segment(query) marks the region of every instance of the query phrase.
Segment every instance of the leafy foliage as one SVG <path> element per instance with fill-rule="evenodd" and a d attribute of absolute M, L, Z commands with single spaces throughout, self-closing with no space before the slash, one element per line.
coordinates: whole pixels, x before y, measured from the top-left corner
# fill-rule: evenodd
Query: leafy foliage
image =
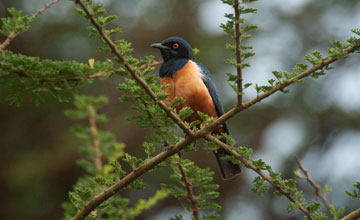
<path fill-rule="evenodd" d="M 33 17 L 25 16 L 22 15 L 22 11 L 19 11 L 13 8 L 8 8 L 8 12 L 10 13 L 11 17 L 3 18 L 1 19 L 2 25 L 0 29 L 0 34 L 4 35 L 5 36 L 9 36 L 11 33 L 18 34 L 26 31 L 31 27 L 27 24 L 33 20 Z"/>
<path fill-rule="evenodd" d="M 351 192 L 347 191 L 344 192 L 349 196 L 352 197 L 352 198 L 360 200 L 360 182 L 356 182 L 353 186 L 356 188 Z"/>
<path fill-rule="evenodd" d="M 100 62 L 96 61 L 93 66 L 73 61 L 54 61 L 46 59 L 42 60 L 38 57 L 32 57 L 19 54 L 15 54 L 10 51 L 4 51 L 0 55 L 0 80 L 1 88 L 7 95 L 6 100 L 9 104 L 18 106 L 21 104 L 25 97 L 29 96 L 38 105 L 44 102 L 46 97 L 50 95 L 60 102 L 66 102 L 70 100 L 71 94 L 77 91 L 80 87 L 93 81 L 92 76 L 95 74 L 99 74 L 99 78 L 106 78 L 114 72 L 114 69 L 112 64 L 108 62 Z"/>

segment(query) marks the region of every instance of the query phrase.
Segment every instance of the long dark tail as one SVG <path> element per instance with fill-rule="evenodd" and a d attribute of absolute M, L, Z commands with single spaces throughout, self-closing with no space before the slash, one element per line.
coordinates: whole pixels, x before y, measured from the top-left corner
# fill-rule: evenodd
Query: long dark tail
<path fill-rule="evenodd" d="M 226 179 L 230 179 L 236 176 L 240 173 L 242 169 L 240 165 L 241 164 L 235 164 L 228 160 L 220 159 L 223 157 L 230 154 L 225 151 L 222 149 L 218 149 L 216 152 L 214 151 L 215 156 L 217 161 L 223 178 Z"/>

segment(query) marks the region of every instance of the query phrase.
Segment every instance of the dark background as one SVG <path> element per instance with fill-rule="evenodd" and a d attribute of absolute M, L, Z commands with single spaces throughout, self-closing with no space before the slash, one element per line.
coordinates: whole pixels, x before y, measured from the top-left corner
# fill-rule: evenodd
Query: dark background
<path fill-rule="evenodd" d="M 351 200 L 344 194 L 344 190 L 351 190 L 353 183 L 360 180 L 360 97 L 360 55 L 352 55 L 347 59 L 333 64 L 335 68 L 319 79 L 306 79 L 305 83 L 291 86 L 289 94 L 277 94 L 240 114 L 228 122 L 233 136 L 239 144 L 254 148 L 256 158 L 263 158 L 285 177 L 292 177 L 296 166 L 293 155 L 298 155 L 315 180 L 322 185 L 327 184 L 334 190 L 327 197 L 335 206 L 345 206 L 347 212 L 359 207 L 359 201 Z M 67 199 L 67 195 L 76 179 L 85 172 L 76 165 L 78 142 L 67 129 L 75 123 L 66 118 L 63 112 L 72 105 L 60 103 L 50 99 L 38 108 L 28 100 L 20 107 L 13 107 L 4 102 L 4 98 L 0 93 L 0 219 L 27 219 L 31 220 L 60 219 L 63 211 L 60 204 Z M 246 43 L 253 45 L 257 55 L 249 60 L 253 67 L 244 71 L 245 82 L 265 84 L 272 70 L 290 71 L 296 62 L 302 62 L 304 55 L 315 49 L 325 53 L 331 39 L 344 40 L 352 35 L 350 28 L 360 27 L 360 2 L 356 0 L 329 0 L 325 1 L 307 0 L 296 0 L 288 1 L 274 0 L 256 2 L 250 6 L 258 8 L 258 14 L 246 16 L 248 22 L 258 24 L 260 29 L 252 33 L 254 37 Z M 235 96 L 227 84 L 225 72 L 234 71 L 232 67 L 224 63 L 224 59 L 231 55 L 223 46 L 232 40 L 218 28 L 225 12 L 231 12 L 231 8 L 213 0 L 175 0 L 171 1 L 151 0 L 103 0 L 110 13 L 120 16 L 116 24 L 123 28 L 124 34 L 120 36 L 133 43 L 136 58 L 152 53 L 160 60 L 159 53 L 148 45 L 174 35 L 184 38 L 201 51 L 197 57 L 214 75 L 226 110 L 235 103 Z M 88 59 L 105 60 L 105 56 L 96 50 L 100 40 L 87 38 L 87 21 L 73 11 L 74 1 L 63 0 L 31 23 L 32 28 L 14 40 L 8 49 L 26 55 L 57 60 L 74 60 L 86 63 Z M 262 198 L 250 192 L 252 178 L 256 175 L 252 171 L 244 170 L 243 175 L 235 180 L 223 181 L 220 177 L 212 154 L 201 151 L 185 155 L 195 160 L 202 167 L 211 167 L 215 172 L 215 181 L 220 184 L 221 197 L 217 200 L 223 207 L 221 219 L 233 220 L 242 219 L 303 219 L 298 211 L 288 214 L 285 208 L 288 201 L 268 193 Z M 98 81 L 83 88 L 81 93 L 95 95 L 106 95 L 111 102 L 101 110 L 111 118 L 110 122 L 100 128 L 115 132 L 119 141 L 126 143 L 126 151 L 135 155 L 140 151 L 143 138 L 149 131 L 137 128 L 134 123 L 124 120 L 131 112 L 127 106 L 118 102 L 120 93 L 115 89 L 121 78 L 116 76 L 104 81 Z M 189 218 L 174 199 L 168 198 L 149 211 L 144 212 L 138 219 L 167 219 L 177 213 Z M 29 15 L 43 6 L 44 0 L 0 0 L 0 17 L 8 16 L 6 8 L 13 7 Z M 138 197 L 150 197 L 160 182 L 167 181 L 168 170 L 144 176 L 148 184 L 147 189 L 129 194 L 126 190 L 122 194 L 130 197 L 133 203 Z M 313 189 L 303 180 L 298 180 L 309 202 L 313 196 Z M 248 88 L 245 97 L 246 101 L 256 95 L 253 88 Z"/>

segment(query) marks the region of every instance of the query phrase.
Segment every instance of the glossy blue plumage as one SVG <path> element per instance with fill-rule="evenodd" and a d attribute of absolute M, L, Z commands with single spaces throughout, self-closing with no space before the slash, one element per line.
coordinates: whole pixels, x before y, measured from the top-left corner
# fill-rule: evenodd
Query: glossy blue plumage
<path fill-rule="evenodd" d="M 220 100 L 216 86 L 213 78 L 209 71 L 203 64 L 196 60 L 193 60 L 200 68 L 202 72 L 203 76 L 204 75 L 206 76 L 202 78 L 204 83 L 206 86 L 214 103 L 218 117 L 222 116 L 225 112 L 223 108 L 222 104 Z M 229 133 L 228 129 L 226 125 L 227 124 L 223 124 L 226 133 Z"/>
<path fill-rule="evenodd" d="M 166 77 L 164 76 L 170 77 L 177 71 L 184 67 L 188 62 L 190 60 L 194 61 L 200 68 L 201 72 L 204 76 L 202 79 L 209 92 L 210 95 L 214 103 L 218 117 L 222 116 L 225 112 L 221 103 L 215 83 L 213 78 L 211 74 L 207 68 L 200 62 L 198 60 L 186 58 L 177 58 L 175 59 L 171 59 L 166 62 L 164 62 L 161 66 L 159 74 L 160 77 Z M 226 124 L 223 124 L 224 128 L 227 134 L 228 132 L 229 134 Z"/>
<path fill-rule="evenodd" d="M 162 77 L 166 77 L 164 76 L 170 77 L 177 71 L 184 67 L 189 60 L 188 58 L 176 58 L 178 59 L 174 59 L 168 60 L 169 61 L 163 63 L 160 68 L 159 76 Z"/>
<path fill-rule="evenodd" d="M 184 106 L 187 106 L 193 109 L 194 113 L 186 119 L 192 121 L 200 119 L 196 112 L 198 110 L 209 115 L 213 116 L 217 115 L 218 117 L 222 116 L 225 112 L 222 105 L 212 76 L 207 68 L 201 63 L 194 58 L 194 55 L 190 44 L 183 39 L 178 37 L 171 37 L 159 43 L 152 44 L 151 46 L 159 49 L 165 62 L 161 65 L 159 74 L 160 76 L 160 83 L 167 84 L 170 86 L 165 90 L 169 95 L 169 101 L 171 101 L 178 96 L 185 99 Z M 231 155 L 221 148 L 214 151 L 215 156 L 220 168 L 221 173 L 224 179 L 233 178 L 241 172 L 241 166 L 230 161 L 221 159 L 224 157 Z M 214 130 L 213 133 L 218 134 L 225 133 L 223 132 L 229 133 L 228 129 L 225 123 L 222 126 Z M 226 144 L 226 138 L 220 139 Z M 182 108 L 180 104 L 180 109 L 176 109 L 179 111 Z"/>

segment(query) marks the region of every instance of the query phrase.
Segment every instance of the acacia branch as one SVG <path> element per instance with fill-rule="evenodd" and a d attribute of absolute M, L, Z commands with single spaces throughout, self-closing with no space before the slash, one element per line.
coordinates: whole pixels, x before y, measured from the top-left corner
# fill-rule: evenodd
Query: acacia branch
<path fill-rule="evenodd" d="M 315 195 L 321 199 L 327 208 L 330 213 L 331 207 L 331 206 L 329 202 L 327 200 L 325 195 L 321 193 L 321 187 L 309 176 L 309 172 L 303 167 L 301 162 L 299 158 L 296 155 L 295 157 L 296 161 L 299 168 L 303 173 L 305 176 L 307 181 L 312 185 L 315 190 Z"/>
<path fill-rule="evenodd" d="M 239 0 L 235 0 L 233 7 L 234 8 L 235 18 L 235 37 L 234 37 L 236 49 L 235 51 L 236 61 L 237 66 L 236 67 L 238 77 L 237 80 L 238 92 L 237 99 L 238 105 L 241 105 L 242 103 L 242 97 L 243 87 L 242 83 L 243 81 L 242 72 L 242 68 L 240 65 L 242 61 L 241 56 L 241 35 L 242 33 L 240 31 L 240 17 L 239 4 Z"/>
<path fill-rule="evenodd" d="M 11 42 L 19 33 L 14 32 L 10 32 L 6 39 L 0 44 L 0 53 L 2 53 L 2 52 Z M 55 4 L 59 2 L 61 0 L 54 0 L 49 4 L 47 4 L 45 3 L 43 8 L 38 10 L 33 14 L 32 15 L 32 20 L 44 12 Z M 30 22 L 30 21 L 25 23 L 20 27 L 23 27 L 29 24 Z"/>
<path fill-rule="evenodd" d="M 209 134 L 205 136 L 205 140 L 206 139 L 215 143 L 221 148 L 232 155 L 237 159 L 241 161 L 244 166 L 252 170 L 258 174 L 263 180 L 269 183 L 274 187 L 283 195 L 290 201 L 297 205 L 299 210 L 303 212 L 310 220 L 314 220 L 309 211 L 304 207 L 296 200 L 291 196 L 290 192 L 288 192 L 282 188 L 280 184 L 274 184 L 271 177 L 262 172 L 260 168 L 255 165 L 251 162 L 246 159 L 245 157 L 230 149 L 228 145 L 222 142 L 213 136 Z"/>
<path fill-rule="evenodd" d="M 176 164 L 179 168 L 181 172 L 182 178 L 185 184 L 187 192 L 187 197 L 190 203 L 191 203 L 192 211 L 193 209 L 192 213 L 195 219 L 196 220 L 201 220 L 200 218 L 198 204 L 197 206 L 198 201 L 193 193 L 193 188 L 192 184 L 188 181 L 186 174 L 186 168 L 179 162 L 176 163 Z"/>
<path fill-rule="evenodd" d="M 192 132 L 176 114 L 172 112 L 170 108 L 166 106 L 164 102 L 157 100 L 156 95 L 147 84 L 136 72 L 136 70 L 133 66 L 126 62 L 125 58 L 117 49 L 114 43 L 109 36 L 105 34 L 101 26 L 97 21 L 94 15 L 90 13 L 86 5 L 80 0 L 76 0 L 76 3 L 80 5 L 93 25 L 98 31 L 101 37 L 109 47 L 114 55 L 123 63 L 124 67 L 154 101 L 158 105 L 166 112 L 167 116 L 171 118 L 188 136 L 177 143 L 166 151 L 160 153 L 141 166 L 135 169 L 112 186 L 96 196 L 75 215 L 71 220 L 77 220 L 84 219 L 93 210 L 103 202 L 145 173 L 149 170 L 153 168 L 158 164 L 175 154 L 185 147 L 192 143 L 196 140 L 209 134 L 214 129 L 222 124 L 240 112 L 250 107 L 278 91 L 282 90 L 288 86 L 318 70 L 319 70 L 341 58 L 330 58 L 324 61 L 320 64 L 315 65 L 292 78 L 283 82 L 272 89 L 259 95 L 255 98 L 243 104 L 239 103 L 236 105 L 228 112 L 213 122 L 196 132 Z M 266 175 L 257 167 L 251 163 L 247 162 L 244 166 L 248 166 L 253 170 L 259 174 L 264 180 L 271 181 L 271 178 Z M 285 191 L 279 186 L 274 186 L 291 201 L 298 205 L 298 202 L 293 199 L 289 193 Z M 346 53 L 352 53 L 360 47 L 360 44 L 357 44 L 343 51 Z M 303 207 L 299 205 L 299 209 L 307 215 L 309 219 L 313 220 L 308 211 Z M 216 139 L 215 143 L 220 142 Z"/>
<path fill-rule="evenodd" d="M 73 217 L 72 220 L 79 220 L 83 219 L 93 210 L 103 202 L 145 173 L 160 163 L 178 152 L 182 149 L 196 140 L 207 135 L 211 131 L 225 122 L 240 112 L 250 107 L 276 92 L 281 90 L 292 84 L 298 80 L 305 77 L 318 70 L 338 60 L 340 58 L 329 58 L 321 64 L 316 65 L 292 78 L 282 83 L 270 90 L 261 94 L 255 98 L 241 105 L 236 105 L 225 114 L 213 122 L 209 124 L 192 135 L 178 142 L 166 152 L 162 152 L 152 158 L 146 163 L 131 172 L 115 184 L 96 196 Z M 266 177 L 270 180 L 261 170 L 253 165 L 249 166 L 262 177 Z M 358 44 L 346 49 L 346 53 L 351 53 L 360 48 L 360 44 Z M 290 197 L 284 191 L 284 195 L 291 201 L 295 201 Z M 305 213 L 307 212 L 305 208 L 299 206 L 299 209 Z M 215 141 L 215 143 L 219 143 L 219 141 Z"/>
<path fill-rule="evenodd" d="M 80 0 L 76 0 L 75 2 L 80 5 L 86 14 L 92 25 L 96 28 L 98 32 L 101 37 L 109 47 L 114 55 L 120 60 L 124 67 L 139 84 L 152 99 L 158 105 L 166 112 L 167 116 L 171 118 L 186 134 L 190 136 L 194 136 L 194 132 L 192 132 L 190 128 L 188 128 L 182 120 L 162 101 L 157 100 L 156 94 L 155 94 L 144 80 L 136 73 L 136 69 L 132 65 L 127 62 L 123 54 L 120 53 L 115 44 L 111 39 L 104 31 L 102 26 L 100 25 L 95 17 L 89 10 L 84 2 Z"/>
<path fill-rule="evenodd" d="M 102 155 L 100 149 L 100 143 L 99 139 L 98 134 L 96 123 L 96 112 L 94 107 L 90 105 L 88 107 L 88 113 L 90 129 L 91 136 L 92 140 L 92 144 L 94 152 L 95 152 L 95 156 L 93 160 L 95 164 L 97 171 L 101 170 L 102 168 Z"/>

